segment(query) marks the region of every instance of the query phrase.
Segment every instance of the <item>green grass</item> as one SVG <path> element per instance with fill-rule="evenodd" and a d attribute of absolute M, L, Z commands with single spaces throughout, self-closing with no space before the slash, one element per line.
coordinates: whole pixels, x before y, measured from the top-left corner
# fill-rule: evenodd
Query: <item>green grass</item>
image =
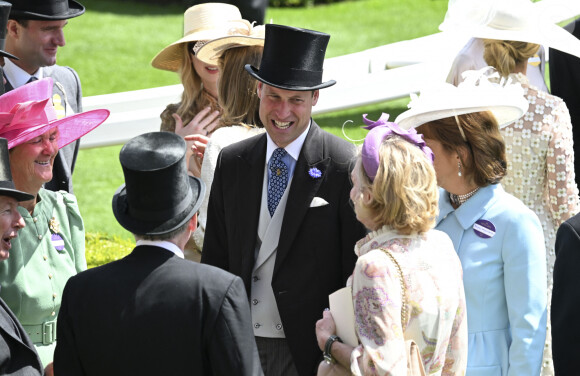
<path fill-rule="evenodd" d="M 107 0 L 86 0 L 82 3 L 88 8 L 84 15 L 70 20 L 65 30 L 67 45 L 59 50 L 57 63 L 74 67 L 80 75 L 85 96 L 148 88 L 179 83 L 175 73 L 153 69 L 149 62 L 163 48 L 183 35 L 183 8 L 173 5 L 150 5 Z M 447 0 L 355 0 L 307 8 L 267 8 L 266 19 L 277 23 L 307 28 L 326 32 L 331 35 L 327 57 L 339 56 L 398 41 L 431 34 L 437 31 L 438 24 L 442 21 L 447 7 Z"/>
<path fill-rule="evenodd" d="M 106 0 L 83 0 L 87 10 L 85 15 L 70 20 L 66 30 L 67 45 L 59 51 L 58 64 L 73 66 L 80 75 L 85 96 L 148 88 L 179 83 L 176 74 L 155 69 L 150 66 L 150 61 L 163 47 L 179 38 L 183 32 L 183 8 L 176 6 L 158 6 Z M 448 0 L 354 0 L 308 8 L 279 9 L 269 8 L 266 14 L 267 21 L 328 32 L 331 37 L 326 57 L 332 57 L 352 53 L 398 41 L 414 38 L 434 33 L 444 16 Z M 132 235 L 119 225 L 112 214 L 111 201 L 114 192 L 124 180 L 118 158 L 121 145 L 80 151 L 73 179 L 75 191 L 87 230 L 87 258 L 89 265 L 94 266 L 120 257 L 133 246 Z M 346 134 L 350 139 L 361 140 L 367 132 L 361 129 L 361 114 L 368 113 L 370 119 L 377 119 L 383 111 L 391 114 L 390 120 L 406 109 L 407 99 L 400 100 L 318 116 L 315 121 L 328 131 L 342 137 Z M 348 120 L 354 121 L 345 125 L 343 134 L 343 124 Z"/>

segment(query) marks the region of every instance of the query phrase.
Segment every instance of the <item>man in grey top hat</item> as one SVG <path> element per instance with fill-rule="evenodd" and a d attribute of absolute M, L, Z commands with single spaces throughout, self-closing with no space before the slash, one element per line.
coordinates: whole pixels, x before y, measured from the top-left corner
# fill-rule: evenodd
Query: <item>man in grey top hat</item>
<path fill-rule="evenodd" d="M 6 51 L 17 56 L 19 60 L 4 59 L 4 74 L 6 81 L 6 92 L 30 82 L 45 77 L 52 77 L 54 82 L 53 93 L 53 102 L 59 118 L 76 113 L 82 112 L 82 92 L 79 78 L 77 74 L 72 68 L 56 65 L 57 54 L 58 48 L 65 45 L 64 28 L 68 22 L 68 19 L 82 15 L 85 10 L 83 5 L 73 0 L 11 0 L 12 7 L 7 25 Z M 47 189 L 55 191 L 62 190 L 72 193 L 72 176 L 79 148 L 79 140 L 59 150 L 53 166 L 53 180 L 44 185 Z"/>
<path fill-rule="evenodd" d="M 209 201 L 206 231 L 201 261 L 222 268 L 242 277 L 251 303 L 253 327 L 263 369 L 266 375 L 313 375 L 322 357 L 315 336 L 315 324 L 328 304 L 328 295 L 344 286 L 355 265 L 354 243 L 365 235 L 365 229 L 357 220 L 349 203 L 350 181 L 350 164 L 355 154 L 355 146 L 322 130 L 311 118 L 311 112 L 319 97 L 319 90 L 333 85 L 335 81 L 322 82 L 322 69 L 325 52 L 330 36 L 320 32 L 267 23 L 263 55 L 259 69 L 246 65 L 247 72 L 258 80 L 259 114 L 267 133 L 240 142 L 223 149 L 218 159 Z"/>

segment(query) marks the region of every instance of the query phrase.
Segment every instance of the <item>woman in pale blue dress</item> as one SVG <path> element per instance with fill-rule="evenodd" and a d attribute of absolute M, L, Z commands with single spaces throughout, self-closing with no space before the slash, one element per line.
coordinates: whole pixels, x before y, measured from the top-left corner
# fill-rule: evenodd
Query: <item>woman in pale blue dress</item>
<path fill-rule="evenodd" d="M 403 128 L 416 127 L 435 154 L 434 164 L 440 189 L 439 210 L 436 228 L 449 234 L 463 266 L 468 324 L 468 361 L 466 375 L 539 375 L 546 332 L 546 281 L 545 249 L 542 228 L 536 215 L 516 198 L 505 192 L 499 181 L 506 175 L 505 146 L 498 125 L 511 123 L 524 114 L 528 106 L 521 87 L 512 85 L 493 85 L 478 72 L 457 88 L 449 84 L 422 93 L 421 97 L 412 101 L 410 110 L 400 115 L 396 121 Z"/>

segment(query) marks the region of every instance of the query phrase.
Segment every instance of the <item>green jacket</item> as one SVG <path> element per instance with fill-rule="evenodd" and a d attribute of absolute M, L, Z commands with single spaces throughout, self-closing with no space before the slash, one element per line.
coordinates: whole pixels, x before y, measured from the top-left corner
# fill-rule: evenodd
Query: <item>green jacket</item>
<path fill-rule="evenodd" d="M 32 215 L 22 207 L 18 209 L 26 224 L 25 228 L 19 231 L 18 237 L 13 240 L 9 258 L 0 264 L 0 296 L 12 310 L 31 338 L 45 366 L 52 361 L 56 335 L 56 319 L 61 303 L 61 295 L 68 278 L 86 269 L 84 226 L 75 197 L 63 191 L 55 192 L 42 189 L 38 193 L 39 200 Z"/>

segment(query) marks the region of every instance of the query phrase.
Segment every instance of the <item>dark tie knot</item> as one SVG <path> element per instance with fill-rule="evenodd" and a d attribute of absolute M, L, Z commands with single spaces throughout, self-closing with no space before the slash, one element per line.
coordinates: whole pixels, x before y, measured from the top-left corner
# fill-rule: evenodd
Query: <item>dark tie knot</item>
<path fill-rule="evenodd" d="M 34 76 L 31 76 L 27 82 L 27 84 L 38 80 L 38 78 Z"/>

